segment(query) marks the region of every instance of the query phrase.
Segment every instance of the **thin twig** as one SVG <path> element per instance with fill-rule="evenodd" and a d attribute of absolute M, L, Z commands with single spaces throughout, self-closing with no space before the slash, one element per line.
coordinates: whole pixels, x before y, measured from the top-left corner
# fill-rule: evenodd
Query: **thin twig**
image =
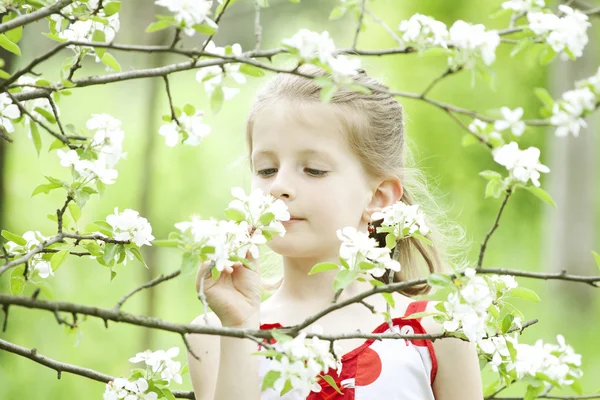
<path fill-rule="evenodd" d="M 167 76 L 163 76 L 164 81 L 170 108 L 172 120 L 176 122 L 179 126 L 180 123 L 176 116 L 175 109 L 173 104 L 171 91 L 170 88 L 169 81 Z"/>
<path fill-rule="evenodd" d="M 15 18 L 4 23 L 0 24 L 0 34 L 16 28 L 22 26 L 26 25 L 44 18 L 52 14 L 59 12 L 63 8 L 72 3 L 75 0 L 61 0 L 47 7 L 42 8 L 38 10 L 28 14 L 23 14 Z"/>
<path fill-rule="evenodd" d="M 477 269 L 481 269 L 483 264 L 484 255 L 486 250 L 487 245 L 492 235 L 499 226 L 499 221 L 501 217 L 503 211 L 512 193 L 511 189 L 507 190 L 504 198 L 499 209 L 496 219 L 493 226 L 487 234 L 481 246 L 477 265 Z"/>
<path fill-rule="evenodd" d="M 179 269 L 166 276 L 162 274 L 150 281 L 132 290 L 128 293 L 115 305 L 114 310 L 119 311 L 124 303 L 131 297 L 136 293 L 140 291 L 157 285 L 163 282 L 167 281 L 176 277 L 181 274 L 181 269 Z"/>
<path fill-rule="evenodd" d="M 254 50 L 256 51 L 260 50 L 261 45 L 262 41 L 262 27 L 260 23 L 260 16 L 261 8 L 257 0 L 254 0 L 255 13 L 254 24 L 255 38 L 256 36 L 256 42 Z"/>
<path fill-rule="evenodd" d="M 57 361 L 46 357 L 38 353 L 36 349 L 30 349 L 16 345 L 0 338 L 0 349 L 8 352 L 22 356 L 56 371 L 60 377 L 61 372 L 65 372 L 88 378 L 100 382 L 107 383 L 117 378 L 94 370 L 78 366 Z M 195 399 L 193 392 L 181 391 L 172 391 L 173 395 L 177 398 Z"/>
<path fill-rule="evenodd" d="M 353 41 L 352 48 L 354 50 L 356 50 L 358 38 L 362 25 L 364 17 L 366 6 L 366 0 L 362 0 L 361 7 L 361 9 L 358 22 Z"/>

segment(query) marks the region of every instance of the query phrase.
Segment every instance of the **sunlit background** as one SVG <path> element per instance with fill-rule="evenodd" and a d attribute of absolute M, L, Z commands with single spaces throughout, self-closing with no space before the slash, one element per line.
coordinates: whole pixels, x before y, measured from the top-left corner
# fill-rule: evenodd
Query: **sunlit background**
<path fill-rule="evenodd" d="M 59 102 L 62 121 L 83 129 L 91 113 L 107 113 L 123 121 L 127 158 L 118 164 L 119 178 L 100 199 L 93 196 L 83 210 L 80 226 L 106 217 L 115 207 L 136 209 L 151 222 L 156 239 L 165 239 L 175 223 L 193 216 L 223 218 L 232 186 L 250 187 L 243 136 L 245 117 L 257 89 L 271 76 L 251 80 L 233 100 L 225 103 L 219 114 L 212 113 L 206 93 L 192 71 L 170 75 L 174 103 L 181 107 L 187 102 L 206 111 L 205 121 L 212 125 L 212 134 L 198 147 L 179 146 L 169 149 L 158 134 L 162 116 L 170 112 L 161 78 L 134 80 L 120 83 L 77 89 Z M 598 181 L 598 123 L 576 138 L 555 138 L 551 129 L 530 127 L 519 141 L 521 149 L 532 145 L 541 148 L 541 161 L 553 171 L 542 178 L 542 185 L 557 199 L 558 209 L 553 209 L 524 191 L 517 192 L 509 201 L 499 228 L 489 243 L 485 265 L 553 273 L 565 267 L 571 273 L 599 275 L 590 251 L 600 251 L 598 236 L 600 186 Z M 412 139 L 417 163 L 437 191 L 439 202 L 448 209 L 448 216 L 463 226 L 472 242 L 469 255 L 476 262 L 480 242 L 493 224 L 501 201 L 483 198 L 486 181 L 477 174 L 485 168 L 503 172 L 483 146 L 462 147 L 461 140 L 465 133 L 444 111 L 420 101 L 398 98 L 405 108 L 407 135 Z M 11 306 L 7 329 L 0 337 L 56 360 L 85 367 L 115 376 L 128 376 L 131 368 L 128 358 L 147 348 L 154 350 L 184 345 L 178 335 L 110 322 L 107 330 L 102 320 L 88 317 L 75 332 L 58 323 L 52 313 Z M 590 41 L 585 58 L 569 69 L 556 60 L 549 68 L 539 67 L 537 49 L 510 58 L 510 47 L 502 44 L 497 52 L 495 89 L 463 71 L 442 81 L 430 94 L 431 98 L 484 112 L 502 106 L 525 108 L 525 119 L 539 118 L 540 103 L 532 92 L 535 87 L 553 87 L 555 97 L 572 86 L 574 81 L 594 74 L 599 64 L 599 29 L 589 31 Z M 559 332 L 583 357 L 583 387 L 586 394 L 598 391 L 600 372 L 600 292 L 585 285 L 518 279 L 521 284 L 539 292 L 542 303 L 515 302 L 525 313 L 526 319 L 540 319 L 538 323 L 523 334 L 522 341 L 532 344 L 539 338 L 553 342 Z M 46 217 L 64 203 L 64 193 L 58 190 L 48 195 L 30 196 L 35 186 L 44 182 L 43 175 L 68 178 L 68 170 L 60 166 L 55 152 L 47 153 L 52 138 L 43 131 L 44 148 L 38 158 L 26 131 L 20 127 L 12 144 L 2 143 L 0 173 L 4 180 L 4 194 L 0 198 L 0 228 L 19 233 L 35 229 L 50 237 L 57 226 Z M 109 270 L 86 258 L 69 258 L 48 281 L 55 299 L 111 309 L 126 292 L 159 274 L 177 270 L 182 260 L 174 249 L 158 248 L 144 252 L 153 270 L 147 271 L 137 260 L 116 268 L 117 276 L 111 283 Z M 0 351 L 0 399 L 42 399 L 101 398 L 104 384 L 66 373 L 58 380 L 54 371 L 22 357 Z M 271 7 L 262 11 L 263 48 L 278 47 L 282 38 L 290 37 L 301 28 L 330 31 L 339 48 L 351 46 L 356 24 L 353 14 L 332 22 L 327 17 L 337 1 L 303 0 L 299 5 L 282 0 L 271 0 Z M 467 0 L 457 1 L 379 0 L 368 3 L 371 10 L 393 28 L 418 11 L 451 25 L 456 19 L 482 23 L 491 28 L 506 28 L 508 18 L 488 19 L 502 2 Z M 123 310 L 136 314 L 152 315 L 173 322 L 188 323 L 203 310 L 194 290 L 194 276 L 181 276 L 150 291 L 141 292 L 128 301 Z M 366 71 L 398 91 L 420 92 L 445 69 L 446 59 L 440 56 L 422 57 L 411 55 L 362 58 Z M 151 0 L 126 0 L 121 7 L 121 29 L 115 42 L 133 44 L 167 44 L 172 38 L 172 32 L 145 34 L 145 29 L 157 13 L 167 14 L 167 10 L 155 8 Z M 215 39 L 217 45 L 240 43 L 244 50 L 255 47 L 253 2 L 240 0 L 225 14 Z M 11 73 L 54 45 L 40 34 L 48 31 L 46 20 L 27 28 L 21 46 L 23 56 L 15 61 Z M 149 55 L 112 51 L 125 71 L 184 61 L 184 57 L 161 54 Z M 396 46 L 385 31 L 368 18 L 358 43 L 360 49 L 377 49 Z M 70 51 L 64 50 L 35 71 L 51 81 L 58 81 L 60 65 Z M 75 78 L 108 73 L 89 56 Z M 200 46 L 205 36 L 198 35 L 183 42 L 187 48 Z M 0 279 L 0 292 L 8 293 L 8 273 Z M 182 385 L 172 384 L 173 389 L 192 390 L 188 375 Z M 518 384 L 504 393 L 511 396 L 525 394 Z M 270 257 L 262 265 L 272 265 L 276 274 L 278 258 Z M 586 207 L 573 206 L 584 195 Z M 485 383 L 492 383 L 494 375 L 485 373 Z M 183 350 L 177 360 L 185 362 Z"/>

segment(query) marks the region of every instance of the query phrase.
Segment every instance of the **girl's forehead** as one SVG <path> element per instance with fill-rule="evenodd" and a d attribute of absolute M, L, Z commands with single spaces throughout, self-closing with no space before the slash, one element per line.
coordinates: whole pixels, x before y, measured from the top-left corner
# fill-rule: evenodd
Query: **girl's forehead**
<path fill-rule="evenodd" d="M 277 150 L 273 147 L 292 148 L 309 153 L 311 149 L 329 152 L 348 150 L 344 131 L 339 114 L 331 105 L 317 102 L 305 103 L 299 103 L 283 100 L 263 108 L 255 117 L 252 132 L 252 142 L 253 154 L 257 154 Z"/>

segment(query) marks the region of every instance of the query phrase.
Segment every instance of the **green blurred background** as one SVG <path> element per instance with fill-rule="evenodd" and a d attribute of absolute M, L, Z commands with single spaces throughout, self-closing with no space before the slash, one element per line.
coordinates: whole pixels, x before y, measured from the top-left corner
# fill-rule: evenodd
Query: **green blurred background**
<path fill-rule="evenodd" d="M 223 218 L 232 186 L 250 187 L 243 136 L 245 116 L 258 87 L 267 79 L 252 79 L 232 101 L 226 102 L 218 115 L 210 111 L 209 99 L 191 71 L 170 76 L 175 105 L 190 103 L 206 111 L 205 120 L 212 125 L 212 134 L 198 147 L 179 146 L 169 149 L 157 132 L 163 115 L 170 113 L 162 79 L 145 79 L 73 90 L 73 96 L 63 97 L 59 104 L 62 121 L 83 128 L 91 113 L 108 113 L 124 122 L 126 159 L 118 164 L 119 178 L 100 199 L 93 197 L 84 208 L 80 226 L 106 217 L 116 207 L 137 209 L 150 220 L 156 238 L 166 238 L 175 223 L 193 216 Z M 483 169 L 501 170 L 483 146 L 461 147 L 462 130 L 444 112 L 421 102 L 399 98 L 406 110 L 406 132 L 413 142 L 417 162 L 438 192 L 439 202 L 448 209 L 449 217 L 463 225 L 472 244 L 469 255 L 475 261 L 483 238 L 492 225 L 501 201 L 483 198 L 486 181 L 477 175 Z M 179 336 L 111 322 L 106 330 L 102 321 L 90 317 L 76 332 L 57 324 L 52 313 L 11 307 L 7 332 L 0 333 L 0 337 L 57 360 L 86 367 L 117 376 L 127 376 L 132 366 L 127 359 L 139 351 L 183 345 Z M 541 304 L 518 303 L 527 319 L 538 318 L 539 323 L 525 332 L 521 340 L 532 344 L 538 337 L 553 342 L 560 332 L 583 358 L 583 386 L 586 393 L 598 391 L 600 372 L 599 317 L 600 295 L 584 285 L 519 279 L 520 283 L 540 293 Z M 44 182 L 43 174 L 68 179 L 68 172 L 60 166 L 56 154 L 43 150 L 38 159 L 24 129 L 19 127 L 12 144 L 2 143 L 0 171 L 4 178 L 1 227 L 16 233 L 37 229 L 49 237 L 57 227 L 45 217 L 65 201 L 61 191 L 30 197 L 34 187 Z M 472 87 L 470 73 L 460 73 L 441 82 L 429 95 L 433 98 L 482 112 L 503 106 L 524 108 L 526 119 L 538 118 L 539 103 L 533 94 L 534 87 L 549 87 L 557 75 L 539 66 L 537 49 L 511 59 L 509 46 L 502 44 L 497 53 L 495 91 L 479 78 Z M 518 192 L 511 199 L 487 252 L 485 265 L 548 272 L 557 244 L 548 239 L 553 233 L 552 222 L 558 212 L 525 192 Z M 71 258 L 48 280 L 58 300 L 110 308 L 129 290 L 159 274 L 173 271 L 181 265 L 178 251 L 161 248 L 144 252 L 153 268 L 149 272 L 135 260 L 117 268 L 117 278 L 111 282 L 109 270 L 86 258 Z M 0 399 L 75 398 L 101 398 L 104 384 L 66 373 L 58 381 L 54 371 L 16 355 L 0 351 Z M 263 48 L 275 47 L 303 27 L 316 31 L 329 30 L 339 47 L 351 47 L 356 22 L 352 14 L 334 22 L 326 20 L 336 1 L 304 0 L 299 4 L 273 0 L 270 8 L 262 11 Z M 482 23 L 491 28 L 506 28 L 507 17 L 492 20 L 487 17 L 499 7 L 501 1 L 411 1 L 380 0 L 367 3 L 372 11 L 395 29 L 400 21 L 419 11 L 451 25 L 456 19 Z M 124 311 L 159 317 L 169 321 L 187 323 L 202 311 L 194 290 L 194 276 L 183 276 L 140 294 L 127 301 Z M 446 68 L 444 57 L 394 56 L 363 58 L 364 68 L 396 90 L 420 92 Z M 600 251 L 597 239 L 600 190 L 597 183 L 598 164 L 591 163 L 587 183 L 590 208 L 582 220 L 575 221 L 561 234 L 595 244 L 583 248 L 580 262 L 566 266 L 570 272 L 597 274 L 590 250 Z M 144 34 L 155 13 L 168 14 L 148 0 L 123 1 L 118 43 L 169 43 L 172 32 Z M 238 1 L 225 15 L 215 41 L 219 46 L 239 42 L 244 50 L 254 48 L 254 12 L 250 1 Z M 553 170 L 541 180 L 546 189 L 552 172 L 567 170 L 580 177 L 584 172 L 570 169 L 559 156 L 551 160 L 549 148 L 558 140 L 549 129 L 530 127 L 520 141 L 520 147 L 535 146 L 542 150 L 541 161 Z M 27 28 L 21 46 L 23 53 L 11 72 L 54 45 L 39 33 L 47 31 L 47 22 L 42 21 Z M 124 71 L 183 61 L 181 57 L 114 52 Z M 367 28 L 359 37 L 359 49 L 393 48 L 394 43 L 384 30 L 365 17 Z M 36 70 L 50 80 L 57 80 L 59 67 L 69 52 L 65 51 Z M 105 73 L 102 67 L 89 58 L 74 78 Z M 589 52 L 583 62 L 591 72 L 598 67 L 598 53 Z M 186 47 L 200 46 L 205 37 L 197 36 L 183 40 Z M 559 74 L 558 81 L 570 89 L 574 80 Z M 0 279 L 0 291 L 8 292 L 8 273 Z M 276 271 L 277 258 L 270 257 L 262 262 Z M 509 395 L 523 394 L 518 385 L 504 392 Z M 172 389 L 191 390 L 188 375 L 181 386 Z M 561 138 L 558 148 L 581 138 Z M 52 138 L 43 131 L 44 149 L 48 148 Z M 600 38 L 597 28 L 588 32 L 594 41 Z M 581 135 L 595 137 L 598 129 L 589 129 Z M 594 139 L 590 153 L 597 154 L 600 146 Z M 549 190 L 553 195 L 563 189 L 557 184 Z M 178 359 L 185 363 L 183 350 Z"/>

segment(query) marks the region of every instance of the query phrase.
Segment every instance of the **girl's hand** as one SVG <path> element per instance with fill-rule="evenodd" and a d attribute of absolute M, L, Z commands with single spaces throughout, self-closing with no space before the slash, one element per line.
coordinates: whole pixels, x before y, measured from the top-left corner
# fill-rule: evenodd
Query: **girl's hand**
<path fill-rule="evenodd" d="M 201 282 L 204 281 L 203 289 L 208 305 L 219 318 L 224 327 L 233 327 L 242 325 L 253 316 L 258 316 L 261 302 L 261 285 L 260 276 L 258 272 L 258 264 L 249 251 L 245 257 L 257 267 L 255 272 L 239 262 L 224 269 L 217 280 L 213 280 L 211 273 L 207 273 L 211 262 L 203 262 L 197 272 L 196 289 L 200 293 Z"/>

